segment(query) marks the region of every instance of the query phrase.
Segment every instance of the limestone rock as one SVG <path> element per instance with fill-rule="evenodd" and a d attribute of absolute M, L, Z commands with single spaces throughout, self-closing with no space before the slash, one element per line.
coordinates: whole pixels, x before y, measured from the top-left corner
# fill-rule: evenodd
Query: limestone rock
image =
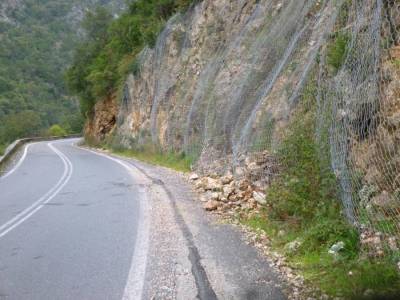
<path fill-rule="evenodd" d="M 197 190 L 201 190 L 204 189 L 204 181 L 202 180 L 198 180 L 197 182 L 196 180 L 195 187 Z"/>
<path fill-rule="evenodd" d="M 293 241 L 288 243 L 284 246 L 285 251 L 289 253 L 293 253 L 297 251 L 301 247 L 302 243 L 303 242 L 299 239 L 297 239 Z"/>
<path fill-rule="evenodd" d="M 253 193 L 253 197 L 257 203 L 262 204 L 260 205 L 265 205 L 267 203 L 266 199 L 266 195 L 263 193 L 258 191 L 254 191 Z"/>
<path fill-rule="evenodd" d="M 221 176 L 221 180 L 222 184 L 226 185 L 231 183 L 233 180 L 234 179 L 232 174 L 227 174 L 229 175 L 226 175 L 222 177 Z"/>
<path fill-rule="evenodd" d="M 241 180 L 238 184 L 239 189 L 240 191 L 244 191 L 247 190 L 250 184 L 247 180 Z"/>
<path fill-rule="evenodd" d="M 216 192 L 213 192 L 211 195 L 211 200 L 215 200 L 216 201 L 220 200 L 221 196 L 220 193 Z"/>
<path fill-rule="evenodd" d="M 346 244 L 342 241 L 340 241 L 331 246 L 328 252 L 329 254 L 336 255 L 343 249 L 344 249 L 345 245 Z"/>
<path fill-rule="evenodd" d="M 189 180 L 194 181 L 198 180 L 200 177 L 195 173 L 194 173 L 190 175 Z"/>
<path fill-rule="evenodd" d="M 393 251 L 399 251 L 399 249 L 396 238 L 394 237 L 390 237 L 388 238 L 388 242 L 389 248 Z"/>
<path fill-rule="evenodd" d="M 252 162 L 246 167 L 248 168 L 250 172 L 259 170 L 260 168 L 260 167 L 256 162 Z"/>
<path fill-rule="evenodd" d="M 222 184 L 216 179 L 214 179 L 210 177 L 205 177 L 204 179 L 203 177 L 204 183 L 204 189 L 206 190 L 217 191 L 221 191 L 222 189 Z"/>
<path fill-rule="evenodd" d="M 203 206 L 206 211 L 212 211 L 217 210 L 220 205 L 221 204 L 217 201 L 213 200 L 210 200 L 203 205 L 205 206 Z"/>
<path fill-rule="evenodd" d="M 223 189 L 223 193 L 224 197 L 228 198 L 234 191 L 234 188 L 230 186 L 224 186 Z"/>
<path fill-rule="evenodd" d="M 372 201 L 372 204 L 378 207 L 385 209 L 390 209 L 395 207 L 399 205 L 387 191 L 383 191 L 382 193 L 372 198 L 371 203 Z"/>
<path fill-rule="evenodd" d="M 400 128 L 400 112 L 398 112 L 387 118 L 387 120 L 386 120 L 389 126 L 389 127 L 396 128 Z"/>
<path fill-rule="evenodd" d="M 235 170 L 235 175 L 239 177 L 240 177 L 244 176 L 246 172 L 244 168 L 242 167 L 236 167 Z"/>
<path fill-rule="evenodd" d="M 221 191 L 222 189 L 222 184 L 216 179 L 214 179 L 210 177 L 204 177 L 195 181 L 195 188 L 199 190 L 212 191 Z"/>

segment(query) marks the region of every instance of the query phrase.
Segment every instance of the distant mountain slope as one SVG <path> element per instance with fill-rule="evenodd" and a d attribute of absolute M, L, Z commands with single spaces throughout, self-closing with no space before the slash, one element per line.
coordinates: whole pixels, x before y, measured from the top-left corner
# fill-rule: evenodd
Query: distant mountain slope
<path fill-rule="evenodd" d="M 63 78 L 64 69 L 69 65 L 72 56 L 72 52 L 80 36 L 79 25 L 87 10 L 91 10 L 99 4 L 106 7 L 116 14 L 124 7 L 124 0 L 75 0 L 71 1 L 61 0 L 6 0 L 0 4 L 0 145 L 20 136 L 36 134 L 54 124 L 59 123 L 71 131 L 79 130 L 81 122 L 77 103 L 66 95 Z"/>

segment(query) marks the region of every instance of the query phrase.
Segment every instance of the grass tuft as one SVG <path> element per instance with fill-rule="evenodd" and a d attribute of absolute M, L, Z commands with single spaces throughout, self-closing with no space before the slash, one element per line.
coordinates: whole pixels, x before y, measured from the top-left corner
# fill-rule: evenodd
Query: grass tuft
<path fill-rule="evenodd" d="M 189 158 L 184 154 L 178 154 L 171 152 L 166 153 L 159 151 L 142 151 L 130 150 L 112 149 L 112 152 L 118 155 L 137 159 L 141 161 L 155 165 L 163 166 L 178 171 L 187 173 L 191 171 L 191 166 L 192 162 L 190 158 Z"/>
<path fill-rule="evenodd" d="M 347 50 L 349 41 L 349 38 L 347 34 L 343 33 L 337 33 L 332 42 L 329 44 L 327 52 L 327 62 L 333 69 L 335 74 L 336 74 L 343 64 L 345 60 Z"/>

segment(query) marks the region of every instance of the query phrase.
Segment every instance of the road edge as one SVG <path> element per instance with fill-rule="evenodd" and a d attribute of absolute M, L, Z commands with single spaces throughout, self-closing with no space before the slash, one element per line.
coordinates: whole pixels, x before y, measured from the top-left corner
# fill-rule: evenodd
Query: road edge
<path fill-rule="evenodd" d="M 15 141 L 7 147 L 7 148 L 3 156 L 0 156 L 0 178 L 7 175 L 7 172 L 3 171 L 7 166 L 13 157 L 17 154 L 20 149 L 29 144 L 35 142 L 48 141 L 52 141 L 64 139 L 75 138 L 80 138 L 83 136 L 80 134 L 76 134 L 74 135 L 59 136 L 47 137 L 38 137 L 19 139 Z"/>

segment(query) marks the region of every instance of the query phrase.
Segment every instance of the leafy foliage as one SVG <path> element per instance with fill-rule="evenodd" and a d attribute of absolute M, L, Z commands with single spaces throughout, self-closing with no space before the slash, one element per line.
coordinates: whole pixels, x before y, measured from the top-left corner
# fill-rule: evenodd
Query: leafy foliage
<path fill-rule="evenodd" d="M 82 111 L 86 114 L 90 113 L 96 101 L 116 92 L 124 80 L 128 72 L 138 73 L 137 55 L 145 46 L 154 47 L 159 33 L 169 17 L 178 12 L 187 9 L 194 0 L 140 0 L 131 2 L 127 11 L 115 20 L 104 9 L 99 8 L 93 13 L 88 13 L 83 23 L 83 27 L 86 33 L 86 39 L 76 48 L 73 63 L 66 73 L 66 80 L 71 91 L 79 96 Z"/>
<path fill-rule="evenodd" d="M 2 118 L 2 125 L 0 128 L 0 135 L 4 140 L 4 142 L 9 142 L 15 138 L 19 137 L 28 136 L 33 136 L 39 132 L 42 127 L 42 123 L 39 116 L 36 112 L 29 110 L 25 110 L 17 113 L 7 115 Z"/>
<path fill-rule="evenodd" d="M 334 38 L 332 42 L 329 44 L 327 54 L 327 61 L 329 66 L 331 66 L 335 74 L 338 71 L 344 62 L 346 54 L 347 49 L 348 47 L 349 37 L 347 34 L 343 33 L 337 33 Z"/>
<path fill-rule="evenodd" d="M 313 82 L 306 89 L 306 97 L 308 99 L 303 101 L 303 106 L 296 112 L 281 144 L 277 152 L 278 159 L 280 160 L 283 170 L 280 175 L 274 182 L 268 191 L 268 199 L 270 210 L 270 218 L 275 220 L 288 222 L 294 226 L 301 227 L 306 227 L 315 220 L 320 220 L 322 216 L 330 219 L 330 216 L 334 217 L 338 215 L 340 210 L 340 203 L 338 200 L 336 179 L 331 170 L 330 161 L 329 149 L 321 148 L 318 143 L 313 129 L 315 124 L 316 116 L 315 91 Z M 328 143 L 321 143 L 324 145 Z"/>
<path fill-rule="evenodd" d="M 58 124 L 54 124 L 56 125 L 51 126 L 48 131 L 48 135 L 51 136 L 65 136 L 67 134 L 66 130 L 59 125 Z"/>

